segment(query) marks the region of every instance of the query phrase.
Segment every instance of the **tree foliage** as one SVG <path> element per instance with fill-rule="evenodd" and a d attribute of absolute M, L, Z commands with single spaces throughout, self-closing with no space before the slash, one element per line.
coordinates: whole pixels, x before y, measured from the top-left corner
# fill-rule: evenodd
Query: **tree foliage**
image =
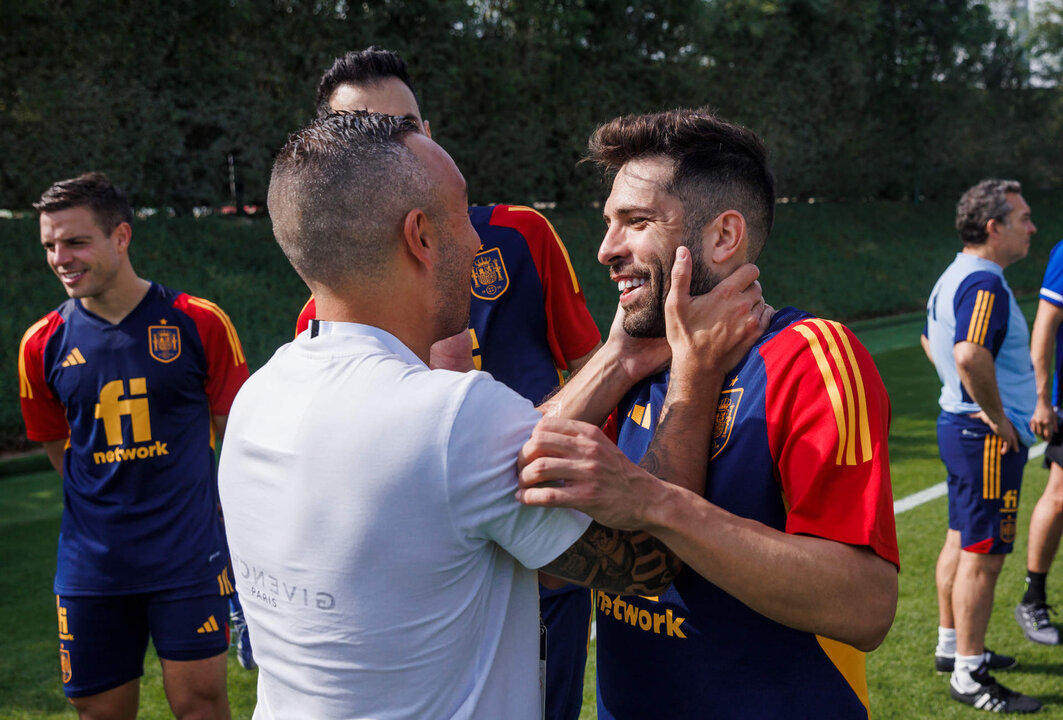
<path fill-rule="evenodd" d="M 1063 50 L 1063 2 L 1054 0 L 1026 46 L 980 2 L 957 0 L 380 0 L 369 2 L 302 0 L 144 0 L 140 3 L 15 0 L 0 9 L 0 207 L 25 207 L 52 181 L 89 169 L 102 169 L 131 190 L 137 203 L 186 208 L 229 200 L 229 160 L 232 155 L 246 202 L 263 202 L 273 154 L 289 133 L 311 119 L 316 81 L 335 56 L 373 43 L 396 49 L 408 59 L 436 138 L 455 156 L 476 202 L 552 200 L 581 204 L 601 196 L 595 172 L 577 163 L 594 126 L 619 114 L 708 105 L 760 132 L 771 150 L 782 196 L 849 198 L 910 198 L 951 196 L 985 175 L 1008 175 L 1046 188 L 1060 184 L 1062 107 L 1056 96 Z M 1031 83 L 1030 56 L 1041 73 L 1039 82 Z"/>

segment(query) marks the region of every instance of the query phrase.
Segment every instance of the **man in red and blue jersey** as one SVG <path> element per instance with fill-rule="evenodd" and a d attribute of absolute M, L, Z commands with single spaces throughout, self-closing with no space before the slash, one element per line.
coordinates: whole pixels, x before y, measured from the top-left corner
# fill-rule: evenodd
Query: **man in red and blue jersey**
<path fill-rule="evenodd" d="M 228 597 L 232 591 L 225 534 L 220 520 L 214 449 L 223 434 L 229 408 L 248 371 L 240 342 L 229 318 L 215 303 L 172 290 L 137 276 L 130 261 L 132 209 L 124 193 L 100 173 L 89 173 L 53 184 L 34 206 L 40 213 L 41 242 L 48 262 L 70 298 L 26 330 L 19 352 L 20 399 L 28 437 L 43 444 L 50 461 L 63 478 L 64 500 L 55 583 L 63 688 L 81 717 L 134 718 L 139 704 L 139 682 L 149 635 L 159 655 L 168 702 L 177 717 L 229 718 L 226 679 Z"/>
<path fill-rule="evenodd" d="M 562 445 L 525 447 L 520 496 L 526 504 L 576 507 L 612 527 L 642 526 L 666 544 L 687 565 L 668 590 L 656 597 L 596 596 L 599 718 L 732 718 L 803 717 L 866 718 L 870 712 L 863 655 L 883 641 L 896 608 L 898 556 L 887 449 L 890 408 L 884 386 L 869 355 L 846 327 L 793 308 L 777 310 L 766 332 L 727 376 L 721 394 L 704 399 L 717 407 L 713 437 L 690 439 L 710 444 L 703 485 L 684 487 L 648 480 L 640 517 L 602 516 L 594 502 L 559 482 L 577 469 L 575 452 Z M 759 137 L 706 111 L 680 110 L 650 115 L 619 118 L 600 127 L 591 138 L 589 157 L 615 175 L 604 213 L 607 230 L 598 254 L 619 286 L 624 328 L 633 337 L 673 337 L 664 310 L 676 247 L 686 246 L 693 260 L 690 294 L 702 294 L 760 254 L 773 223 L 774 185 Z M 650 469 L 656 463 L 648 440 L 672 418 L 661 412 L 670 377 L 667 370 L 635 385 L 610 421 L 623 453 Z"/>
<path fill-rule="evenodd" d="M 469 330 L 433 346 L 432 367 L 483 370 L 537 405 L 564 381 L 563 370 L 573 374 L 584 365 L 600 344 L 600 334 L 590 314 L 568 252 L 554 228 L 544 216 L 530 207 L 507 205 L 471 206 L 468 214 L 482 245 L 473 260 Z M 394 52 L 373 47 L 339 57 L 318 83 L 318 115 L 338 111 L 366 110 L 409 118 L 431 138 L 430 123 L 422 118 L 405 61 Z M 590 591 L 576 585 L 540 585 L 540 606 L 547 633 L 546 717 L 550 720 L 576 720 L 580 714 L 590 621 Z M 305 330 L 317 311 L 312 298 L 298 317 L 297 332 Z"/>

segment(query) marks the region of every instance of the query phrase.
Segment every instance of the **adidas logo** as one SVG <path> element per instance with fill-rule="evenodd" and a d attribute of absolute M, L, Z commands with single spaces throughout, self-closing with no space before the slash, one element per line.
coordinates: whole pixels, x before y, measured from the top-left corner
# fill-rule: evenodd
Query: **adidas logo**
<path fill-rule="evenodd" d="M 215 632 L 221 629 L 212 614 L 205 623 L 201 627 L 197 629 L 197 633 L 201 634 L 206 633 Z"/>
<path fill-rule="evenodd" d="M 973 704 L 974 707 L 983 710 L 993 712 L 1001 712 L 1006 708 L 1006 704 L 1003 700 L 996 698 L 989 692 L 985 692 L 977 697 Z"/>
<path fill-rule="evenodd" d="M 651 403 L 644 406 L 634 404 L 628 414 L 627 417 L 637 424 L 646 429 L 650 428 L 652 424 L 652 414 Z"/>
<path fill-rule="evenodd" d="M 62 367 L 70 367 L 76 365 L 84 364 L 87 362 L 77 347 L 75 347 L 62 363 Z"/>

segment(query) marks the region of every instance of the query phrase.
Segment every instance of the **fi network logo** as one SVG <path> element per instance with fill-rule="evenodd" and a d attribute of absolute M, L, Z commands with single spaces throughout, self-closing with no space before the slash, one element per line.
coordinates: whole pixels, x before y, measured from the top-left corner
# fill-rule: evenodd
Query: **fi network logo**
<path fill-rule="evenodd" d="M 134 443 L 146 442 L 152 439 L 150 423 L 149 404 L 146 394 L 146 378 L 130 378 L 128 397 L 126 393 L 125 382 L 121 380 L 115 380 L 104 385 L 100 392 L 99 401 L 95 406 L 95 418 L 103 420 L 107 443 L 112 446 L 124 444 L 121 417 L 130 416 Z"/>

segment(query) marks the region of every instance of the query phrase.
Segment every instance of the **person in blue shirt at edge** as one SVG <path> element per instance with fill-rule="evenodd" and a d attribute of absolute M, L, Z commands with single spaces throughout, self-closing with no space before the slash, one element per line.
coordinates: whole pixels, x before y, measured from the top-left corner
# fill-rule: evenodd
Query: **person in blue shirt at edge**
<path fill-rule="evenodd" d="M 1025 592 L 1015 611 L 1015 616 L 1027 639 L 1040 644 L 1060 645 L 1059 630 L 1050 622 L 1049 613 L 1052 609 L 1047 600 L 1047 575 L 1057 552 L 1063 527 L 1063 434 L 1060 427 L 1060 414 L 1063 404 L 1059 379 L 1063 373 L 1063 251 L 1062 240 L 1053 247 L 1044 275 L 1037 312 L 1032 329 L 1031 354 L 1036 378 L 1037 404 L 1031 423 L 1033 431 L 1047 442 L 1044 461 L 1049 470 L 1049 480 L 1031 515 L 1027 545 L 1027 567 Z"/>
<path fill-rule="evenodd" d="M 432 367 L 458 370 L 481 369 L 537 405 L 563 381 L 562 370 L 572 374 L 582 368 L 601 344 L 599 330 L 590 314 L 566 249 L 548 220 L 530 207 L 507 205 L 470 206 L 470 219 L 481 243 L 473 264 L 469 330 L 432 346 Z M 546 631 L 546 719 L 551 720 L 576 720 L 580 714 L 589 637 L 591 604 L 589 589 L 540 575 L 540 607 Z M 372 47 L 339 56 L 318 82 L 317 107 L 319 117 L 334 111 L 366 110 L 411 118 L 428 137 L 432 137 L 429 121 L 422 119 L 416 94 L 404 59 L 390 50 Z M 300 314 L 296 332 L 304 331 L 317 310 L 312 298 Z"/>
<path fill-rule="evenodd" d="M 991 613 L 995 586 L 1004 561 L 1013 548 L 1023 469 L 1035 437 L 1030 424 L 1037 399 L 1027 325 L 1002 271 L 1027 255 L 1035 227 L 1018 181 L 984 180 L 965 192 L 957 205 L 956 226 L 964 247 L 934 285 L 927 306 L 927 324 L 921 342 L 942 383 L 938 428 L 939 450 L 947 472 L 949 518 L 946 538 L 936 566 L 939 625 L 934 668 L 940 673 L 950 673 L 950 697 L 978 709 L 997 712 L 1037 712 L 1041 702 L 998 684 L 989 671 L 1015 666 L 1016 659 L 985 648 L 985 637 Z"/>

